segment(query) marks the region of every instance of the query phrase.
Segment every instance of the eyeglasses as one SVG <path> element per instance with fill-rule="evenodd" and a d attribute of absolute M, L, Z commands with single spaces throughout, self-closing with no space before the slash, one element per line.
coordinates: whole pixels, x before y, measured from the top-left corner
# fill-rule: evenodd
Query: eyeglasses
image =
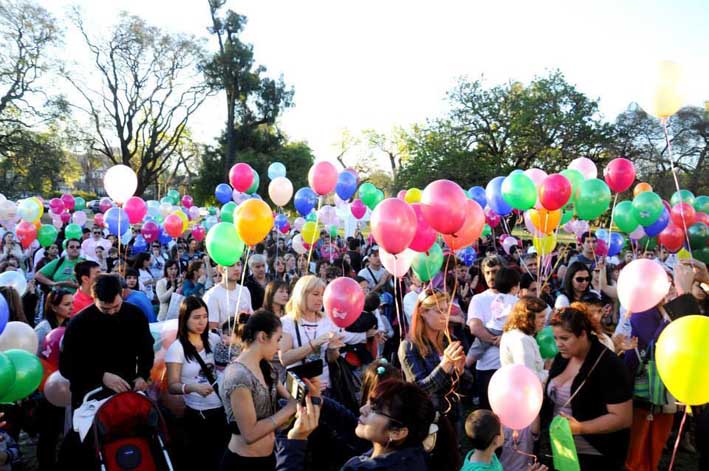
<path fill-rule="evenodd" d="M 66 249 L 80 249 L 80 246 L 78 245 L 71 245 L 66 247 L 68 248 Z"/>
<path fill-rule="evenodd" d="M 591 277 L 577 277 L 573 279 L 578 283 L 589 282 L 591 281 Z"/>
<path fill-rule="evenodd" d="M 386 413 L 382 412 L 379 408 L 370 404 L 369 409 L 372 413 L 386 417 L 393 422 L 402 427 L 404 427 L 404 423 L 399 420 Z"/>

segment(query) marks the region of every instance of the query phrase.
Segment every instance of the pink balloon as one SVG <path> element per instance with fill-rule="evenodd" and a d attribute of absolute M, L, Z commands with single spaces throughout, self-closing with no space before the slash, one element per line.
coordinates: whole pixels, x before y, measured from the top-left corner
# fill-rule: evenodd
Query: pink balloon
<path fill-rule="evenodd" d="M 570 201 L 572 190 L 572 185 L 566 177 L 560 174 L 552 174 L 545 178 L 539 187 L 539 200 L 544 208 L 551 211 L 559 209 Z"/>
<path fill-rule="evenodd" d="M 66 193 L 61 196 L 61 200 L 64 204 L 65 208 L 70 211 L 74 209 L 75 205 L 75 200 L 73 196 L 70 194 Z"/>
<path fill-rule="evenodd" d="M 583 175 L 585 179 L 595 179 L 597 176 L 597 169 L 593 161 L 585 157 L 580 157 L 575 159 L 569 164 L 568 168 L 573 169 L 579 171 Z"/>
<path fill-rule="evenodd" d="M 709 225 L 709 216 L 707 213 L 701 212 L 696 212 L 695 215 L 695 222 L 703 222 L 708 225 Z"/>
<path fill-rule="evenodd" d="M 394 255 L 388 252 L 381 246 L 379 253 L 382 264 L 389 273 L 398 278 L 400 278 L 407 274 L 417 253 L 411 249 L 407 249 L 396 255 Z"/>
<path fill-rule="evenodd" d="M 609 249 L 606 241 L 598 238 L 597 243 L 594 252 L 596 256 L 600 257 L 604 257 L 608 255 L 608 251 Z"/>
<path fill-rule="evenodd" d="M 83 227 L 87 220 L 87 216 L 85 212 L 83 211 L 76 211 L 72 216 L 72 222 L 79 225 Z"/>
<path fill-rule="evenodd" d="M 66 209 L 64 203 L 61 199 L 57 198 L 52 198 L 49 202 L 49 208 L 52 213 L 59 215 Z"/>
<path fill-rule="evenodd" d="M 147 213 L 147 206 L 145 202 L 141 197 L 133 196 L 128 198 L 124 204 L 123 208 L 128 216 L 130 224 L 136 224 L 142 221 L 144 217 Z"/>
<path fill-rule="evenodd" d="M 71 215 L 69 212 L 65 211 L 66 212 L 61 213 L 60 217 L 62 222 L 65 224 L 69 223 L 69 222 L 71 219 Z"/>
<path fill-rule="evenodd" d="M 206 230 L 204 227 L 200 226 L 196 226 L 192 231 L 192 236 L 195 240 L 200 241 L 204 240 L 204 239 L 206 235 Z"/>
<path fill-rule="evenodd" d="M 200 216 L 200 211 L 199 207 L 195 206 L 191 206 L 188 210 L 187 214 L 189 219 L 192 220 L 197 220 Z"/>
<path fill-rule="evenodd" d="M 245 163 L 237 163 L 229 170 L 229 181 L 232 187 L 241 192 L 244 192 L 249 189 L 253 182 L 254 174 L 251 166 Z"/>
<path fill-rule="evenodd" d="M 303 217 L 299 217 L 294 220 L 293 227 L 296 231 L 301 231 L 306 221 L 305 220 Z"/>
<path fill-rule="evenodd" d="M 329 283 L 324 292 L 323 301 L 324 308 L 327 314 L 334 324 L 341 328 L 345 328 L 354 323 L 363 311 L 365 299 L 364 293 L 361 287 L 354 279 L 345 277 L 339 277 Z"/>
<path fill-rule="evenodd" d="M 670 286 L 668 276 L 662 266 L 653 260 L 645 259 L 638 259 L 631 262 L 622 269 L 618 278 L 617 285 L 618 297 L 622 306 L 632 313 L 644 312 L 658 305 L 668 293 Z"/>
<path fill-rule="evenodd" d="M 146 241 L 147 243 L 151 243 L 156 240 L 158 240 L 160 234 L 160 230 L 158 224 L 153 221 L 148 221 L 141 227 L 141 233 Z"/>
<path fill-rule="evenodd" d="M 505 238 L 502 244 L 503 249 L 508 256 L 512 247 L 518 246 L 518 240 L 514 237 L 510 236 L 506 238 Z"/>
<path fill-rule="evenodd" d="M 547 177 L 547 173 L 540 169 L 536 168 L 531 168 L 524 171 L 524 172 L 534 183 L 538 188 L 542 181 Z"/>
<path fill-rule="evenodd" d="M 422 193 L 421 202 L 424 217 L 433 229 L 444 234 L 453 234 L 459 230 L 464 224 L 466 216 L 466 202 L 468 198 L 465 193 L 458 184 L 449 180 L 437 180 L 427 185 Z"/>
<path fill-rule="evenodd" d="M 47 379 L 45 383 L 43 393 L 49 403 L 57 407 L 65 407 L 71 405 L 71 400 L 70 383 L 67 379 L 63 377 L 59 371 L 54 371 Z"/>
<path fill-rule="evenodd" d="M 57 368 L 59 367 L 60 347 L 66 328 L 64 327 L 57 327 L 49 332 L 45 337 L 44 341 L 44 345 L 40 355 L 48 361 L 52 365 Z"/>
<path fill-rule="evenodd" d="M 628 234 L 629 238 L 636 240 L 640 239 L 646 235 L 644 229 L 642 225 L 638 225 L 638 226 L 635 230 Z"/>
<path fill-rule="evenodd" d="M 113 206 L 113 203 L 110 198 L 106 197 L 102 197 L 99 203 L 99 208 L 102 214 L 103 213 L 104 213 Z"/>
<path fill-rule="evenodd" d="M 503 244 L 502 243 L 511 235 L 504 233 L 500 235 L 498 239 L 499 243 Z"/>
<path fill-rule="evenodd" d="M 518 364 L 503 366 L 493 374 L 488 387 L 488 395 L 491 408 L 499 417 L 502 424 L 514 430 L 520 430 L 528 426 L 535 420 L 541 408 L 543 397 L 542 386 L 537 376 L 526 366 Z"/>
<path fill-rule="evenodd" d="M 364 204 L 360 199 L 355 199 L 350 206 L 351 212 L 355 218 L 360 219 L 366 214 L 367 208 Z"/>
<path fill-rule="evenodd" d="M 182 206 L 183 206 L 189 209 L 190 208 L 193 206 L 193 198 L 189 195 L 184 195 L 181 200 Z"/>
<path fill-rule="evenodd" d="M 636 172 L 633 163 L 629 160 L 621 157 L 611 160 L 604 170 L 604 178 L 612 192 L 620 193 L 625 191 L 631 187 L 635 180 Z"/>
<path fill-rule="evenodd" d="M 387 198 L 377 205 L 371 216 L 371 231 L 377 243 L 388 252 L 395 255 L 403 251 L 408 248 L 415 236 L 417 227 L 416 220 L 416 214 L 412 208 L 404 201 L 396 198 Z"/>
<path fill-rule="evenodd" d="M 406 190 L 400 190 L 397 194 L 397 198 L 403 200 L 405 200 Z"/>
<path fill-rule="evenodd" d="M 316 162 L 316 163 L 309 169 L 308 178 L 309 185 L 314 192 L 319 195 L 326 195 L 334 190 L 338 179 L 338 172 L 336 167 L 331 162 L 325 161 Z"/>
<path fill-rule="evenodd" d="M 427 252 L 435 242 L 437 237 L 437 233 L 429 224 L 423 215 L 422 205 L 419 203 L 413 203 L 411 206 L 415 213 L 416 217 L 416 231 L 413 239 L 409 247 L 412 250 L 418 252 Z"/>
<path fill-rule="evenodd" d="M 499 215 L 494 212 L 493 210 L 488 207 L 484 210 L 486 223 L 492 228 L 494 228 L 498 226 L 501 220 Z"/>
<path fill-rule="evenodd" d="M 95 226 L 103 228 L 104 226 L 104 216 L 102 213 L 98 213 L 94 215 L 94 224 Z"/>

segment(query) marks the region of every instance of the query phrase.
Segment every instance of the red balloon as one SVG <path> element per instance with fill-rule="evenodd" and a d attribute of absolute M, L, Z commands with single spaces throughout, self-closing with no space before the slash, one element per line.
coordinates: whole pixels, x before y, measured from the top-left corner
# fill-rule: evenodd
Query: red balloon
<path fill-rule="evenodd" d="M 605 240 L 599 239 L 597 242 L 594 252 L 596 256 L 601 257 L 605 257 L 608 253 L 608 246 Z"/>
<path fill-rule="evenodd" d="M 670 223 L 665 228 L 658 236 L 658 242 L 666 248 L 670 252 L 678 252 L 683 246 L 685 235 L 683 229 L 679 226 Z"/>
<path fill-rule="evenodd" d="M 611 191 L 618 193 L 623 192 L 630 188 L 635 180 L 636 174 L 634 164 L 629 160 L 621 157 L 611 160 L 604 170 L 604 178 Z"/>
<path fill-rule="evenodd" d="M 413 239 L 409 247 L 411 249 L 418 252 L 427 252 L 435 242 L 437 237 L 437 232 L 432 228 L 423 215 L 422 205 L 419 203 L 413 203 L 411 206 L 415 213 L 416 217 L 416 231 Z"/>
<path fill-rule="evenodd" d="M 323 303 L 325 311 L 334 324 L 341 328 L 346 328 L 356 321 L 359 317 L 363 310 L 364 306 L 365 297 L 361 287 L 354 279 L 346 277 L 339 277 L 328 284 L 325 290 L 323 298 Z"/>
<path fill-rule="evenodd" d="M 24 249 L 27 249 L 37 237 L 37 227 L 33 223 L 25 221 L 21 221 L 16 227 L 16 236 L 19 241 Z"/>
<path fill-rule="evenodd" d="M 192 237 L 199 242 L 203 240 L 204 239 L 206 235 L 206 231 L 204 227 L 200 226 L 196 226 L 192 231 Z"/>
<path fill-rule="evenodd" d="M 66 327 L 57 327 L 49 332 L 45 337 L 43 350 L 40 352 L 40 356 L 46 359 L 49 363 L 56 370 L 59 365 L 60 348 Z"/>
<path fill-rule="evenodd" d="M 245 163 L 237 163 L 229 170 L 229 180 L 232 187 L 241 192 L 244 192 L 250 188 L 253 183 L 254 175 L 251 166 Z"/>
<path fill-rule="evenodd" d="M 444 240 L 451 250 L 458 250 L 471 244 L 480 238 L 485 222 L 485 218 L 484 211 L 477 202 L 469 199 L 466 206 L 466 218 L 462 228 L 456 233 L 451 235 L 447 234 L 442 235 Z"/>
<path fill-rule="evenodd" d="M 104 226 L 104 217 L 103 213 L 98 213 L 94 215 L 94 225 L 98 227 L 103 228 Z"/>
<path fill-rule="evenodd" d="M 51 212 L 58 215 L 62 213 L 66 208 L 63 201 L 61 199 L 57 198 L 52 198 L 49 202 L 49 207 Z"/>
<path fill-rule="evenodd" d="M 151 243 L 159 238 L 160 232 L 159 226 L 155 222 L 151 221 L 147 221 L 141 228 L 141 233 L 146 241 L 147 243 Z"/>
<path fill-rule="evenodd" d="M 466 215 L 466 202 L 468 199 L 465 193 L 458 184 L 449 180 L 437 180 L 427 185 L 422 193 L 421 202 L 424 217 L 433 229 L 444 234 L 453 234 L 460 230 L 465 221 Z"/>
<path fill-rule="evenodd" d="M 493 211 L 493 210 L 489 208 L 485 210 L 485 214 L 486 222 L 491 228 L 494 228 L 498 226 L 501 220 L 500 216 Z"/>
<path fill-rule="evenodd" d="M 350 210 L 355 218 L 360 219 L 366 214 L 367 208 L 365 204 L 359 199 L 354 200 L 350 206 Z"/>
<path fill-rule="evenodd" d="M 165 231 L 170 237 L 175 238 L 179 237 L 183 231 L 183 222 L 181 218 L 175 214 L 169 214 L 164 220 L 163 224 Z"/>
<path fill-rule="evenodd" d="M 127 214 L 130 224 L 136 224 L 142 221 L 144 217 L 147 213 L 147 206 L 145 202 L 141 197 L 134 196 L 127 199 L 123 206 L 123 208 Z"/>
<path fill-rule="evenodd" d="M 707 213 L 701 212 L 696 212 L 695 217 L 695 222 L 703 222 L 707 225 L 709 226 L 709 216 Z"/>
<path fill-rule="evenodd" d="M 321 161 L 314 164 L 310 169 L 308 175 L 308 179 L 309 185 L 314 192 L 319 195 L 326 195 L 334 190 L 338 179 L 338 172 L 336 167 L 329 161 Z"/>
<path fill-rule="evenodd" d="M 546 209 L 552 211 L 562 208 L 570 199 L 572 191 L 572 185 L 566 177 L 560 174 L 552 174 L 545 178 L 540 185 L 539 194 L 541 205 Z"/>
<path fill-rule="evenodd" d="M 404 201 L 397 198 L 387 198 L 377 205 L 371 216 L 371 231 L 377 243 L 388 252 L 393 255 L 403 252 L 411 244 L 417 231 L 417 219 L 416 214 L 412 208 Z"/>
<path fill-rule="evenodd" d="M 680 202 L 672 207 L 670 213 L 671 219 L 674 224 L 679 227 L 688 227 L 692 225 L 696 222 L 696 212 L 693 206 L 689 204 L 684 202 Z"/>

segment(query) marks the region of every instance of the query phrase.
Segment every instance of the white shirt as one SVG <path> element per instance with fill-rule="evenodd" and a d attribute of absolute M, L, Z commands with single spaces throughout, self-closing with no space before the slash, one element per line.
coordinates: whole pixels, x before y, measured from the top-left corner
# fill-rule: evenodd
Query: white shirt
<path fill-rule="evenodd" d="M 487 329 L 494 329 L 499 331 L 503 330 L 509 314 L 512 308 L 518 302 L 518 297 L 514 295 L 508 294 L 498 293 L 494 298 L 490 305 L 491 316 L 486 325 Z"/>
<path fill-rule="evenodd" d="M 403 301 L 403 306 L 404 312 L 408 322 L 409 327 L 411 324 L 413 313 L 418 299 L 419 293 L 414 291 L 410 291 L 404 296 Z"/>
<path fill-rule="evenodd" d="M 493 290 L 489 289 L 474 296 L 471 300 L 468 311 L 468 324 L 474 319 L 480 320 L 484 326 L 487 326 L 489 321 L 492 319 L 491 304 L 499 293 Z M 490 370 L 496 370 L 500 368 L 500 354 L 499 347 L 491 345 L 477 361 L 476 365 L 476 369 L 481 371 Z"/>
<path fill-rule="evenodd" d="M 203 299 L 207 305 L 208 309 L 210 323 L 216 323 L 220 326 L 232 316 L 238 316 L 238 312 L 252 312 L 251 301 L 251 296 L 248 289 L 238 284 L 233 290 L 227 290 L 221 283 L 209 289 L 204 295 Z M 239 304 L 237 308 L 237 300 Z"/>
<path fill-rule="evenodd" d="M 104 238 L 96 240 L 91 237 L 82 242 L 81 247 L 81 254 L 84 258 L 96 261 L 96 254 L 95 250 L 98 245 L 104 246 L 105 254 L 107 254 L 112 245 L 111 246 L 111 242 Z"/>
<path fill-rule="evenodd" d="M 194 360 L 190 361 L 186 361 L 183 347 L 180 341 L 174 341 L 168 349 L 165 356 L 165 363 L 175 363 L 182 364 L 180 382 L 183 384 L 210 384 L 198 361 Z M 222 407 L 221 401 L 218 395 L 213 392 L 204 398 L 196 392 L 192 392 L 183 396 L 185 404 L 193 410 L 203 410 L 214 409 Z M 205 349 L 198 353 L 207 366 L 212 365 L 214 378 L 217 379 L 217 372 L 214 357 L 214 351 L 215 347 L 220 340 L 218 335 L 211 333 L 209 335 L 209 342 L 211 351 L 208 355 Z"/>
<path fill-rule="evenodd" d="M 527 367 L 536 374 L 543 386 L 548 378 L 548 371 L 544 369 L 544 362 L 541 356 L 538 345 L 534 337 L 526 334 L 518 329 L 513 329 L 503 333 L 500 342 L 500 363 L 501 367 L 513 364 L 520 364 Z"/>
<path fill-rule="evenodd" d="M 379 270 L 376 270 L 371 267 L 361 269 L 358 273 L 358 276 L 365 278 L 368 282 L 370 290 L 374 288 L 379 282 L 386 273 L 386 270 L 382 265 Z M 371 275 L 374 274 L 374 277 Z"/>
<path fill-rule="evenodd" d="M 141 269 L 139 271 L 139 282 L 140 290 L 146 294 L 148 300 L 152 301 L 154 298 L 154 285 L 145 285 L 145 282 L 153 280 L 153 276 L 149 270 Z"/>

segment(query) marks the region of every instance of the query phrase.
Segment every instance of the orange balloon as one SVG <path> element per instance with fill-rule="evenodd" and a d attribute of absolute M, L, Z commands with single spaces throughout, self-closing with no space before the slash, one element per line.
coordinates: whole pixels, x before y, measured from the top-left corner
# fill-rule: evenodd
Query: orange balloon
<path fill-rule="evenodd" d="M 478 203 L 468 198 L 467 203 L 465 221 L 462 227 L 455 234 L 443 234 L 443 238 L 447 245 L 453 250 L 458 250 L 471 244 L 480 238 L 485 222 L 485 216 L 483 210 Z"/>
<path fill-rule="evenodd" d="M 530 209 L 529 212 L 530 219 L 533 225 L 541 232 L 545 234 L 548 234 L 554 231 L 561 221 L 562 213 L 561 209 L 550 211 L 544 208 L 538 209 Z"/>
<path fill-rule="evenodd" d="M 255 199 L 249 199 L 240 204 L 236 209 L 234 221 L 237 231 L 244 243 L 250 246 L 254 245 L 262 241 L 273 227 L 274 220 L 272 210 L 266 203 L 261 200 Z"/>
<path fill-rule="evenodd" d="M 653 189 L 651 185 L 645 182 L 642 182 L 637 184 L 634 188 L 634 196 L 636 196 L 641 193 L 645 192 L 649 192 L 653 191 Z"/>
<path fill-rule="evenodd" d="M 38 388 L 39 392 L 43 392 L 45 383 L 49 377 L 53 372 L 57 371 L 58 368 L 53 365 L 47 360 L 41 357 L 38 357 L 43 367 L 43 374 L 42 379 Z"/>

